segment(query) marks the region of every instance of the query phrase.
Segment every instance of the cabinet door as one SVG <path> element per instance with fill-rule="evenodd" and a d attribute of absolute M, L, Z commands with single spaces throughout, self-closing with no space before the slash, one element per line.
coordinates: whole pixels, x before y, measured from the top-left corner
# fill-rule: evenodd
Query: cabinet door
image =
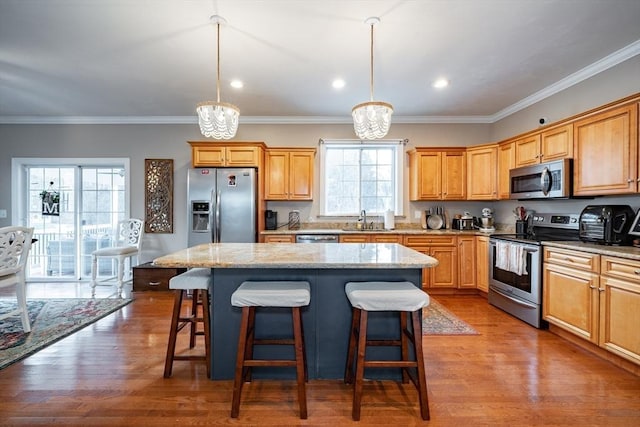
<path fill-rule="evenodd" d="M 370 239 L 371 243 L 395 243 L 402 244 L 402 236 L 401 236 L 397 234 L 373 234 Z"/>
<path fill-rule="evenodd" d="M 479 149 L 470 149 L 467 151 L 468 161 L 468 200 L 495 200 L 497 197 L 497 146 L 494 145 Z"/>
<path fill-rule="evenodd" d="M 410 199 L 414 201 L 419 200 L 438 200 L 441 196 L 441 153 L 436 150 L 431 152 L 415 152 L 410 154 Z"/>
<path fill-rule="evenodd" d="M 444 152 L 442 155 L 442 179 L 441 198 L 445 200 L 465 200 L 466 196 L 466 152 Z"/>
<path fill-rule="evenodd" d="M 262 150 L 258 147 L 232 146 L 234 147 L 226 147 L 226 155 L 225 162 L 226 166 L 235 167 L 260 167 L 260 159 Z"/>
<path fill-rule="evenodd" d="M 541 133 L 541 146 L 542 156 L 541 161 L 549 161 L 553 160 L 573 157 L 573 124 L 569 124 L 567 125 L 551 129 L 550 129 Z"/>
<path fill-rule="evenodd" d="M 370 235 L 366 234 L 361 234 L 359 235 L 340 235 L 339 238 L 339 242 L 342 243 L 369 243 L 370 241 Z"/>
<path fill-rule="evenodd" d="M 510 198 L 510 187 L 509 170 L 515 167 L 515 153 L 514 142 L 500 144 L 498 150 L 498 198 L 501 200 Z"/>
<path fill-rule="evenodd" d="M 435 267 L 430 269 L 430 273 L 429 288 L 457 288 L 457 271 L 458 264 L 456 247 L 444 247 L 432 247 L 430 250 L 430 256 L 438 260 L 439 264 Z"/>
<path fill-rule="evenodd" d="M 476 289 L 476 253 L 475 242 L 476 238 L 473 236 L 458 236 L 458 288 L 469 288 Z"/>
<path fill-rule="evenodd" d="M 289 152 L 278 150 L 267 150 L 265 154 L 265 199 L 270 200 L 287 200 L 288 194 L 289 170 L 288 166 L 289 160 Z"/>
<path fill-rule="evenodd" d="M 264 243 L 295 243 L 295 236 L 293 235 L 264 235 L 263 238 Z"/>
<path fill-rule="evenodd" d="M 311 151 L 308 150 L 304 151 L 291 151 L 289 154 L 289 200 L 312 200 L 313 184 L 313 169 L 315 154 L 315 150 Z"/>
<path fill-rule="evenodd" d="M 476 239 L 476 285 L 477 289 L 488 292 L 489 282 L 489 237 L 485 236 L 478 236 Z M 461 256 L 460 259 L 464 259 Z"/>
<path fill-rule="evenodd" d="M 636 363 L 640 363 L 640 336 L 638 330 L 640 323 L 640 284 L 633 283 L 603 276 L 600 285 L 600 316 L 599 345 L 609 351 Z"/>
<path fill-rule="evenodd" d="M 545 263 L 543 267 L 543 316 L 545 320 L 596 344 L 598 343 L 599 304 L 598 295 L 599 275 L 585 271 L 570 269 L 552 264 Z"/>
<path fill-rule="evenodd" d="M 637 190 L 637 174 L 638 116 L 637 103 L 598 114 L 574 123 L 574 195 L 599 195 L 633 193 Z"/>
<path fill-rule="evenodd" d="M 540 141 L 540 134 L 536 133 L 519 140 L 515 141 L 515 145 L 516 167 L 518 167 L 540 163 L 540 156 L 541 152 Z"/>
<path fill-rule="evenodd" d="M 209 146 L 205 147 L 201 146 L 197 147 L 193 146 L 192 149 L 192 163 L 194 167 L 216 167 L 225 166 L 225 157 L 226 151 L 224 146 Z"/>

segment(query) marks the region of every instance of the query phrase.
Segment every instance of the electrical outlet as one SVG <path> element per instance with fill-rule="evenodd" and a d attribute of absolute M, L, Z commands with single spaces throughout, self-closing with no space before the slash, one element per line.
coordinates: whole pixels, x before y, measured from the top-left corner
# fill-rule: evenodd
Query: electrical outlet
<path fill-rule="evenodd" d="M 421 219 L 421 211 L 417 210 L 418 211 L 414 211 L 414 219 Z"/>
<path fill-rule="evenodd" d="M 7 210 L 5 209 L 0 209 L 0 218 L 7 218 Z"/>

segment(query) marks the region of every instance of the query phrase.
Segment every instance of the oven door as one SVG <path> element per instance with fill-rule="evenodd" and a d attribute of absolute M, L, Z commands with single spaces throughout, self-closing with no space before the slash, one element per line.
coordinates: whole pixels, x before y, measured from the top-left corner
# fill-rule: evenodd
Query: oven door
<path fill-rule="evenodd" d="M 522 300 L 537 305 L 542 304 L 541 273 L 541 246 L 515 242 L 509 242 L 513 245 L 522 245 L 526 255 L 526 274 L 519 275 L 513 272 L 496 267 L 496 239 L 492 238 L 490 241 L 490 279 L 489 284 L 495 291 L 506 297 L 511 297 Z"/>

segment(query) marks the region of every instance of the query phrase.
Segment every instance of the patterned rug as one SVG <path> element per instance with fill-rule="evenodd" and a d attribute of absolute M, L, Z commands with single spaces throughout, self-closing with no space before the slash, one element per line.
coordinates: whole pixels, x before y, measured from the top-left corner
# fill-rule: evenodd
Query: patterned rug
<path fill-rule="evenodd" d="M 449 311 L 434 299 L 430 297 L 430 305 L 423 309 L 423 335 L 480 335 L 477 331 L 465 322 Z"/>
<path fill-rule="evenodd" d="M 22 326 L 19 316 L 14 316 L 0 321 L 0 370 L 83 328 L 88 325 L 130 303 L 132 299 L 70 299 L 31 299 L 27 302 L 32 331 L 26 334 L 22 331 Z M 16 299 L 0 299 L 0 314 L 8 312 L 16 308 Z"/>

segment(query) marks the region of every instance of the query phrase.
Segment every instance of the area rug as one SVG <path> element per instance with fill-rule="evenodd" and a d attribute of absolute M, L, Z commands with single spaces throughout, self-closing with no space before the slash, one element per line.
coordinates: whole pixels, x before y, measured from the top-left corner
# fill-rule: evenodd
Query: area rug
<path fill-rule="evenodd" d="M 434 299 L 430 298 L 430 305 L 423 309 L 423 319 L 422 323 L 423 329 L 423 335 L 479 335 L 479 333 L 472 327 L 452 313 Z"/>
<path fill-rule="evenodd" d="M 77 331 L 124 306 L 132 301 L 132 299 L 29 299 L 27 302 L 32 331 L 24 334 L 19 316 L 14 316 L 0 321 L 0 370 Z M 0 299 L 0 314 L 8 312 L 15 309 L 17 305 L 15 299 Z"/>

